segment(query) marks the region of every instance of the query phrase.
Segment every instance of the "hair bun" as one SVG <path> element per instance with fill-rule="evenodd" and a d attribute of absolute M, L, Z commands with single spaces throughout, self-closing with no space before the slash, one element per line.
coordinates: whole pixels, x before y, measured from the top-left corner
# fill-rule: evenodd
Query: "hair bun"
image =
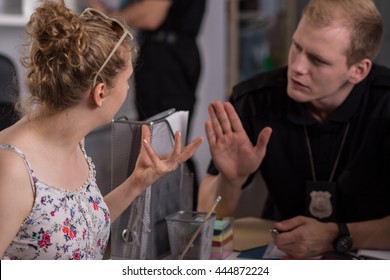
<path fill-rule="evenodd" d="M 27 32 L 31 34 L 32 42 L 46 59 L 53 71 L 55 66 L 64 63 L 68 63 L 76 67 L 80 65 L 83 57 L 88 50 L 88 35 L 84 30 L 84 26 L 75 13 L 66 7 L 63 1 L 51 1 L 45 0 L 32 16 L 27 26 Z"/>

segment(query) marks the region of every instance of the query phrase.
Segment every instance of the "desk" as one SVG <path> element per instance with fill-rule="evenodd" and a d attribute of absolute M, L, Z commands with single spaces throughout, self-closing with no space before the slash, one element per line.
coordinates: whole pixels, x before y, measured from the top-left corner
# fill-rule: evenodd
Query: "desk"
<path fill-rule="evenodd" d="M 269 229 L 273 228 L 274 221 L 251 217 L 246 217 L 244 218 L 240 218 L 233 221 L 233 230 L 234 250 L 226 259 L 230 260 L 235 259 L 242 259 L 237 256 L 243 251 L 267 245 L 271 240 L 271 234 L 269 233 Z M 336 253 L 335 252 L 312 258 L 310 259 L 352 259 L 354 256 L 362 258 L 375 259 L 390 259 L 390 250 L 358 250 L 360 251 L 350 253 L 349 255 Z"/>
<path fill-rule="evenodd" d="M 274 221 L 268 220 L 252 217 L 247 217 L 243 218 L 240 218 L 233 221 L 233 229 L 234 251 L 242 251 L 262 246 L 267 245 L 271 238 L 269 231 L 272 227 L 273 229 Z"/>

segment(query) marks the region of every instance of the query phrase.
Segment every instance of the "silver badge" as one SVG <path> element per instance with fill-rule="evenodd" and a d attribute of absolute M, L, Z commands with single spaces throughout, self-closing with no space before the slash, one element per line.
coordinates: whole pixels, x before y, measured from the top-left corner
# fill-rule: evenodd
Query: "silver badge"
<path fill-rule="evenodd" d="M 312 216 L 321 219 L 325 218 L 330 217 L 333 211 L 333 209 L 331 201 L 331 193 L 327 191 L 312 191 L 310 194 L 310 199 L 309 210 Z"/>

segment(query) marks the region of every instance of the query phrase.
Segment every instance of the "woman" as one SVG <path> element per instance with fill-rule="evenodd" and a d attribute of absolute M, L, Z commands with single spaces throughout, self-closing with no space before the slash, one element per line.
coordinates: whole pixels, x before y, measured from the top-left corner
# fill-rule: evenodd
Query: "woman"
<path fill-rule="evenodd" d="M 26 27 L 26 31 L 30 38 L 30 55 L 22 60 L 27 69 L 29 94 L 20 101 L 20 108 L 24 116 L 19 122 L 0 133 L 0 254 L 3 259 L 101 259 L 106 249 L 111 223 L 150 185 L 160 177 L 177 168 L 179 164 L 191 157 L 203 140 L 199 137 L 185 147 L 181 147 L 180 132 L 176 133 L 173 151 L 169 155 L 160 158 L 150 146 L 150 131 L 145 125 L 142 129 L 143 144 L 133 174 L 104 198 L 96 186 L 94 166 L 91 160 L 86 154 L 83 144 L 84 137 L 95 128 L 110 122 L 125 100 L 128 89 L 128 82 L 133 72 L 131 61 L 135 61 L 136 51 L 133 36 L 122 23 L 90 8 L 78 16 L 66 7 L 63 1 L 45 0 L 35 11 Z"/>

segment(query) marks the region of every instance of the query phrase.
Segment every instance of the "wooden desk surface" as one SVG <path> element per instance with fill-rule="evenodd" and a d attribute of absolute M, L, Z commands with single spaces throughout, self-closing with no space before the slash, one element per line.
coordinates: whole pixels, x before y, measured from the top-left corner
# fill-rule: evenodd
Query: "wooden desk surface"
<path fill-rule="evenodd" d="M 272 227 L 273 229 L 274 221 L 262 219 L 254 217 L 245 217 L 233 220 L 233 225 L 234 251 L 242 251 L 262 246 L 267 245 L 271 238 L 269 231 Z"/>

